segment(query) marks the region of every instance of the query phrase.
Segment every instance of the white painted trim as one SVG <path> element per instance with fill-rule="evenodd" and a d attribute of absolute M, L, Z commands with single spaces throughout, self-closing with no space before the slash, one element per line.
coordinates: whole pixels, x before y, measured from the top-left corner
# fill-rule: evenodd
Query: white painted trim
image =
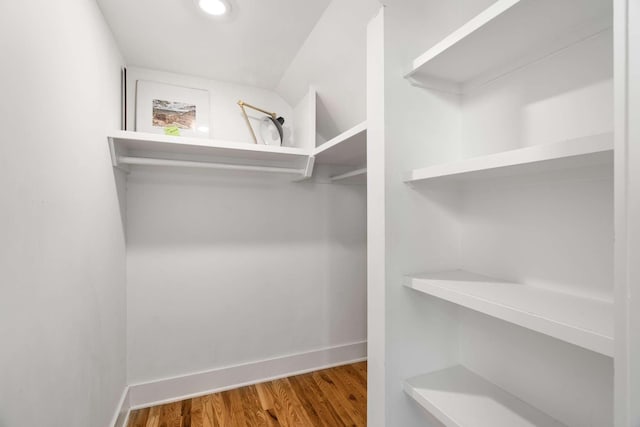
<path fill-rule="evenodd" d="M 395 421 L 387 422 L 386 343 L 386 267 L 387 262 L 386 231 L 386 202 L 387 176 L 385 154 L 386 150 L 385 127 L 385 8 L 381 7 L 376 17 L 371 20 L 367 27 L 367 153 L 367 295 L 368 365 L 367 420 L 369 427 L 383 427 L 387 425 L 393 425 Z"/>
<path fill-rule="evenodd" d="M 615 221 L 615 253 L 614 257 L 615 267 L 615 324 L 614 385 L 614 421 L 616 427 L 631 427 L 631 414 L 629 365 L 628 268 L 628 185 L 627 179 L 628 169 L 628 74 L 628 0 L 614 0 L 614 47 L 615 145 L 614 149 Z"/>
<path fill-rule="evenodd" d="M 128 401 L 130 410 L 178 401 L 244 386 L 263 382 L 356 362 L 366 360 L 367 342 L 362 341 L 347 344 L 247 363 L 235 365 L 148 382 L 129 385 L 129 397 Z"/>
<path fill-rule="evenodd" d="M 109 425 L 111 427 L 127 427 L 128 421 L 130 410 L 130 387 L 126 385 L 117 405 L 116 410 Z"/>
<path fill-rule="evenodd" d="M 616 315 L 615 392 L 615 427 L 640 427 L 640 313 L 640 269 L 638 265 L 638 257 L 640 253 L 640 226 L 638 220 L 640 213 L 640 128 L 637 119 L 640 108 L 640 85 L 637 78 L 640 72 L 640 23 L 640 5 L 638 1 L 624 0 L 614 0 L 614 71 L 615 93 L 615 214 L 615 265 Z"/>

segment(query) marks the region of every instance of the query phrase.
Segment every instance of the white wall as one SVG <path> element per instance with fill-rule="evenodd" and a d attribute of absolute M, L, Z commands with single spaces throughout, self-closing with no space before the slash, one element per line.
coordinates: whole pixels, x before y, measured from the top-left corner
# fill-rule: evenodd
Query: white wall
<path fill-rule="evenodd" d="M 307 91 L 309 86 L 314 86 L 318 92 L 317 131 L 320 142 L 328 140 L 345 131 L 366 119 L 366 29 L 369 22 L 380 8 L 380 2 L 373 0 L 333 0 L 329 5 L 283 75 L 275 90 L 291 105 L 297 105 Z"/>
<path fill-rule="evenodd" d="M 536 145 L 550 143 L 613 131 L 613 71 L 612 32 L 607 30 L 543 60 L 468 93 L 462 100 L 462 127 L 460 157 L 465 158 Z"/>
<path fill-rule="evenodd" d="M 612 167 L 597 167 L 587 170 L 562 172 L 506 181 L 497 179 L 475 185 L 463 192 L 463 205 L 460 211 L 463 230 L 462 249 L 462 264 L 469 270 L 490 276 L 612 301 L 613 297 L 613 175 Z M 460 157 L 465 158 L 529 146 L 550 143 L 605 133 L 613 132 L 612 32 L 606 31 L 469 94 L 462 100 Z"/>
<path fill-rule="evenodd" d="M 387 210 L 387 320 L 386 324 L 387 392 L 387 424 L 407 426 L 437 425 L 400 391 L 399 383 L 407 377 L 459 362 L 569 425 L 611 425 L 613 400 L 613 368 L 612 359 L 494 319 L 401 288 L 402 274 L 459 267 L 500 278 L 611 301 L 613 272 L 613 185 L 611 168 L 596 168 L 506 180 L 495 179 L 461 188 L 402 184 L 400 174 L 408 169 L 532 145 L 612 131 L 611 36 L 608 32 L 461 97 L 410 86 L 402 77 L 414 57 L 493 2 L 464 0 L 453 2 L 393 1 L 385 9 L 385 99 Z"/>
<path fill-rule="evenodd" d="M 434 298 L 428 298 L 402 286 L 403 275 L 422 271 L 444 269 L 456 264 L 459 254 L 459 233 L 458 218 L 450 214 L 460 201 L 456 193 L 421 191 L 402 182 L 403 173 L 412 168 L 424 166 L 426 161 L 436 163 L 455 159 L 459 151 L 459 104 L 456 97 L 414 88 L 402 77 L 414 57 L 424 49 L 465 20 L 465 13 L 473 16 L 473 10 L 461 8 L 460 2 L 416 1 L 388 5 L 384 10 L 385 72 L 384 96 L 386 215 L 386 347 L 386 422 L 387 426 L 415 427 L 438 424 L 429 419 L 420 408 L 402 392 L 402 381 L 412 376 L 444 368 L 457 363 L 459 357 L 458 330 L 458 312 L 455 306 Z"/>
<path fill-rule="evenodd" d="M 120 56 L 95 1 L 80 0 L 1 2 L 0 7 L 0 46 L 2 51 L 0 120 L 2 127 L 0 150 L 0 289 L 0 426 L 106 426 L 110 422 L 125 386 L 126 375 L 125 338 L 125 247 L 114 176 L 107 147 L 106 132 L 120 126 Z"/>
<path fill-rule="evenodd" d="M 469 369 L 569 426 L 611 426 L 613 417 L 613 358 L 573 346 L 533 331 L 468 310 L 460 308 L 460 362 Z"/>
<path fill-rule="evenodd" d="M 258 176 L 198 173 L 183 171 L 141 170 L 130 175 L 128 187 L 128 316 L 129 382 L 135 383 L 366 340 L 366 314 L 365 187 L 290 182 Z"/>
<path fill-rule="evenodd" d="M 210 138 L 230 141 L 254 143 L 237 102 L 241 100 L 260 108 L 277 113 L 286 120 L 283 126 L 284 134 L 283 146 L 297 146 L 293 133 L 293 111 L 290 105 L 274 92 L 256 87 L 211 80 L 190 76 L 134 67 L 128 67 L 127 72 L 128 130 L 135 130 L 136 80 L 143 80 L 153 81 L 180 86 L 208 90 L 210 97 Z M 265 115 L 248 108 L 247 113 L 251 119 L 254 130 L 258 136 L 260 121 Z"/>
<path fill-rule="evenodd" d="M 640 223 L 636 220 L 640 215 L 640 124 L 636 118 L 640 113 L 640 79 L 633 77 L 640 75 L 640 8 L 638 3 L 624 0 L 614 0 L 615 28 L 614 45 L 616 61 L 615 66 L 615 120 L 616 142 L 615 147 L 616 259 L 615 266 L 616 284 L 615 288 L 616 300 L 615 399 L 616 427 L 640 426 L 640 331 L 640 278 L 640 265 L 637 261 L 640 255 Z"/>
<path fill-rule="evenodd" d="M 498 179 L 475 183 L 464 190 L 458 214 L 461 225 L 461 266 L 470 271 L 506 280 L 609 301 L 613 301 L 613 171 L 610 165 L 529 176 L 506 181 Z M 607 31 L 495 82 L 465 97 L 462 102 L 461 139 L 460 156 L 465 157 L 605 133 L 613 131 L 612 32 Z M 493 321 L 463 310 L 461 322 L 461 361 L 468 367 L 568 425 L 613 425 L 613 359 L 501 322 Z"/>
<path fill-rule="evenodd" d="M 611 167 L 598 167 L 552 175 L 553 179 L 537 176 L 532 179 L 492 181 L 476 184 L 462 193 L 461 209 L 455 212 L 460 217 L 462 226 L 461 265 L 467 270 L 517 283 L 522 283 L 613 302 L 613 180 Z"/>
<path fill-rule="evenodd" d="M 128 336 L 129 383 L 137 383 L 366 340 L 366 251 L 365 247 L 366 187 L 291 182 L 281 177 L 233 172 L 194 171 L 164 169 L 138 169 L 128 176 L 127 194 Z M 252 143 L 245 122 L 237 105 L 239 99 L 276 111 L 286 118 L 287 144 L 292 142 L 292 108 L 276 94 L 268 90 L 137 68 L 128 68 L 129 123 L 133 123 L 136 79 L 151 80 L 190 87 L 207 88 L 211 93 L 212 138 Z"/>

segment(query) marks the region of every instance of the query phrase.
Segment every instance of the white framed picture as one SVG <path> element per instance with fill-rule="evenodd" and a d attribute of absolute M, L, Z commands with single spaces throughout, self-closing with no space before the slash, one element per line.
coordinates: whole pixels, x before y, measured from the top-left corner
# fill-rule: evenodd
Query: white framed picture
<path fill-rule="evenodd" d="M 209 92 L 205 90 L 189 88 L 151 81 L 140 80 L 136 81 L 136 131 L 184 136 L 208 138 L 210 133 L 209 114 Z"/>

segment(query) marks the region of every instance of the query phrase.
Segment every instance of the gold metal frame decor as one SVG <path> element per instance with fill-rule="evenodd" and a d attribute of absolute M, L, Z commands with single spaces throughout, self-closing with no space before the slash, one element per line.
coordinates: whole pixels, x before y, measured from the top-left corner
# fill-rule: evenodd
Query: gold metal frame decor
<path fill-rule="evenodd" d="M 257 138 L 251 124 L 245 108 L 250 108 L 266 115 L 271 120 L 278 130 L 280 137 L 280 143 L 282 144 L 283 137 L 282 124 L 285 120 L 274 112 L 270 112 L 261 108 L 254 106 L 243 101 L 239 99 L 238 104 L 241 109 L 246 123 L 250 131 L 252 137 L 255 144 L 258 144 Z"/>

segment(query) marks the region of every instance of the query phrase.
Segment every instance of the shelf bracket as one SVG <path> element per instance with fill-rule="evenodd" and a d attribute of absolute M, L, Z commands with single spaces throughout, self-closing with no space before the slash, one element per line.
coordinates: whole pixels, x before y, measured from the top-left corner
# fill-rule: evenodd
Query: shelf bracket
<path fill-rule="evenodd" d="M 315 156 L 311 155 L 307 157 L 306 166 L 302 170 L 302 176 L 294 180 L 294 182 L 298 182 L 306 180 L 311 178 L 313 173 L 313 170 L 315 162 Z"/>
<path fill-rule="evenodd" d="M 309 156 L 304 170 L 304 178 L 311 178 L 315 161 L 315 156 Z"/>
<path fill-rule="evenodd" d="M 112 137 L 108 137 L 108 141 L 110 150 L 110 155 L 113 167 L 126 173 L 130 173 L 130 168 L 126 165 L 122 164 L 119 160 L 120 160 L 120 156 L 119 156 L 117 151 L 117 147 Z"/>

